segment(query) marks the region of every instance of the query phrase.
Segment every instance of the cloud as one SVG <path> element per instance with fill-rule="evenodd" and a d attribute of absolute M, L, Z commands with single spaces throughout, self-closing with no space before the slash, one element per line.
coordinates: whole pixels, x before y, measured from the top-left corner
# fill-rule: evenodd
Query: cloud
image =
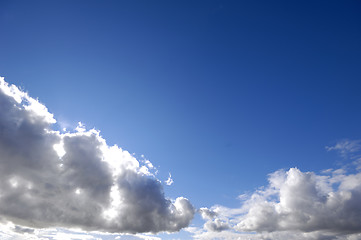
<path fill-rule="evenodd" d="M 169 172 L 169 177 L 168 178 L 165 182 L 165 184 L 169 186 L 173 184 L 174 182 L 170 173 Z"/>
<path fill-rule="evenodd" d="M 199 214 L 200 213 L 202 218 L 207 221 L 204 226 L 205 229 L 209 231 L 215 232 L 219 232 L 224 230 L 229 229 L 229 224 L 223 221 L 219 218 L 217 217 L 218 215 L 216 212 L 207 208 L 200 208 L 199 210 Z"/>
<path fill-rule="evenodd" d="M 217 232 L 223 231 L 224 230 L 229 229 L 229 225 L 225 222 L 218 218 L 215 218 L 217 219 L 207 221 L 204 226 L 208 231 Z"/>
<path fill-rule="evenodd" d="M 286 231 L 266 232 L 254 233 L 256 232 L 250 233 L 244 233 L 233 231 L 212 232 L 206 231 L 191 232 L 194 233 L 193 237 L 194 239 L 209 240 L 219 239 L 226 240 L 235 240 L 233 239 L 242 240 L 288 240 L 292 239 L 293 240 L 361 240 L 361 234 L 353 234 L 336 236 L 332 233 L 318 232 L 312 232 Z"/>
<path fill-rule="evenodd" d="M 334 151 L 332 150 L 338 151 L 341 155 L 342 156 L 346 158 L 350 155 L 353 158 L 355 158 L 355 153 L 360 151 L 361 149 L 361 140 L 350 140 L 347 139 L 340 141 L 334 146 L 326 146 L 326 150 L 329 151 Z"/>
<path fill-rule="evenodd" d="M 210 220 L 216 217 L 217 215 L 217 213 L 207 208 L 201 208 L 199 209 L 199 213 L 200 213 L 202 218 L 205 220 Z"/>
<path fill-rule="evenodd" d="M 161 183 L 149 171 L 148 166 L 142 165 L 128 152 L 115 145 L 110 147 L 95 129 L 88 130 L 80 123 L 75 132 L 61 133 L 52 129 L 56 121 L 44 105 L 13 85 L 8 84 L 0 77 L 0 222 L 5 223 L 9 221 L 17 225 L 19 231 L 31 231 L 30 228 L 50 228 L 54 227 L 71 228 L 78 228 L 88 231 L 123 232 L 125 233 L 156 232 L 164 231 L 171 232 L 177 231 L 187 226 L 194 216 L 194 208 L 188 200 L 182 197 L 172 200 L 165 197 Z"/>
<path fill-rule="evenodd" d="M 142 234 L 135 234 L 137 235 L 133 235 L 129 236 L 130 235 L 123 236 L 119 236 L 115 237 L 115 239 L 128 240 L 161 240 L 161 238 L 153 236 Z"/>
<path fill-rule="evenodd" d="M 0 238 L 3 240 L 99 240 L 103 239 L 79 230 L 77 231 L 70 231 L 63 229 L 49 229 L 51 228 L 43 229 L 33 229 L 25 228 L 9 223 L 6 225 L 0 225 Z M 109 234 L 102 235 L 107 237 L 112 236 Z"/>
<path fill-rule="evenodd" d="M 359 203 L 361 200 L 361 173 L 334 177 L 330 176 L 323 176 L 310 172 L 305 173 L 296 168 L 291 168 L 286 172 L 281 170 L 271 174 L 269 179 L 270 185 L 266 191 L 255 193 L 247 203 L 248 207 L 248 214 L 238 223 L 236 228 L 242 231 L 268 231 L 291 230 L 298 230 L 304 232 L 321 231 L 319 230 L 331 231 L 337 233 L 350 233 L 361 232 L 361 207 Z M 338 190 L 332 185 L 339 184 Z"/>
<path fill-rule="evenodd" d="M 312 172 L 303 172 L 295 167 L 288 170 L 279 170 L 269 175 L 269 186 L 260 188 L 248 197 L 242 195 L 243 203 L 239 209 L 231 209 L 221 206 L 215 206 L 210 209 L 205 208 L 199 209 L 203 219 L 207 220 L 203 230 L 193 231 L 195 239 L 278 239 L 361 239 L 361 173 L 354 170 L 350 174 L 343 169 L 329 170 L 319 174 Z M 228 224 L 223 228 L 221 223 Z"/>

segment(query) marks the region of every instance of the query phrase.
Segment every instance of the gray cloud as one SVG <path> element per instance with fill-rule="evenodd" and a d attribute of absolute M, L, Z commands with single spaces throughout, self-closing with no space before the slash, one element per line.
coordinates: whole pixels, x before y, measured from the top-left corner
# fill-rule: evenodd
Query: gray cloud
<path fill-rule="evenodd" d="M 217 213 L 207 208 L 201 208 L 199 209 L 199 213 L 200 213 L 202 218 L 205 220 L 209 220 L 215 218 L 217 215 Z"/>
<path fill-rule="evenodd" d="M 205 229 L 209 230 L 207 231 L 218 232 L 223 231 L 229 229 L 229 225 L 225 222 L 218 218 L 215 218 L 217 219 L 207 221 L 205 224 Z"/>
<path fill-rule="evenodd" d="M 20 233 L 30 233 L 30 234 L 34 233 L 34 229 L 21 227 L 22 226 L 15 226 L 14 229 L 15 232 Z"/>
<path fill-rule="evenodd" d="M 52 130 L 52 126 L 56 122 L 45 106 L 21 91 L 15 86 L 10 86 L 0 77 L 0 213 L 2 222 L 10 221 L 17 225 L 19 231 L 30 228 L 66 227 L 79 228 L 89 231 L 123 232 L 132 233 L 142 232 L 177 231 L 187 226 L 194 216 L 194 208 L 187 199 L 181 197 L 174 200 L 167 199 L 164 195 L 162 185 L 149 171 L 148 167 L 141 164 L 130 154 L 117 146 L 108 146 L 97 130 L 85 130 L 80 126 L 76 132 L 68 133 L 62 133 Z"/>
<path fill-rule="evenodd" d="M 216 216 L 218 216 L 218 214 L 216 212 L 207 208 L 200 208 L 199 210 L 199 214 L 200 212 L 202 218 L 207 221 L 204 226 L 205 229 L 212 232 L 219 232 L 230 228 L 228 224 Z"/>

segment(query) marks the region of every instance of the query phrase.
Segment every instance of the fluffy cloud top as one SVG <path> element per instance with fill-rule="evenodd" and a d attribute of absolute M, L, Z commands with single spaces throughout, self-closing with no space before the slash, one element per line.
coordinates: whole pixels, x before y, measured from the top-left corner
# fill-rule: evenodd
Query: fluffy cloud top
<path fill-rule="evenodd" d="M 13 85 L 10 86 L 0 77 L 0 217 L 0 222 L 6 223 L 10 221 L 17 225 L 30 228 L 67 227 L 98 231 L 135 233 L 142 232 L 177 231 L 187 226 L 194 216 L 194 208 L 187 199 L 180 197 L 173 201 L 165 197 L 162 185 L 149 171 L 147 166 L 142 165 L 130 154 L 117 146 L 108 146 L 105 140 L 100 136 L 98 131 L 92 130 L 86 131 L 83 126 L 78 127 L 76 132 L 68 133 L 62 133 L 52 130 L 52 124 L 56 122 L 53 115 L 49 113 L 46 107 Z"/>
<path fill-rule="evenodd" d="M 346 239 L 361 240 L 361 174 L 358 167 L 359 161 L 354 162 L 355 169 L 349 169 L 351 174 L 345 169 L 329 170 L 319 174 L 311 172 L 303 172 L 296 168 L 292 168 L 287 171 L 279 170 L 269 175 L 269 186 L 261 188 L 248 196 L 242 196 L 243 204 L 239 209 L 232 209 L 221 206 L 215 206 L 210 209 L 204 208 L 200 209 L 201 216 L 206 220 L 204 228 L 193 231 L 195 239 L 268 239 L 272 240 L 289 239 L 305 240 L 310 239 Z"/>
<path fill-rule="evenodd" d="M 304 232 L 321 231 L 319 230 L 340 233 L 352 233 L 361 232 L 361 173 L 345 175 L 335 173 L 333 176 L 322 176 L 309 172 L 304 173 L 294 167 L 286 172 L 281 170 L 269 175 L 270 187 L 264 191 L 254 194 L 246 204 L 248 208 L 248 213 L 237 225 L 237 229 L 244 231 L 265 231 L 298 230 Z M 338 186 L 336 190 L 334 186 Z"/>

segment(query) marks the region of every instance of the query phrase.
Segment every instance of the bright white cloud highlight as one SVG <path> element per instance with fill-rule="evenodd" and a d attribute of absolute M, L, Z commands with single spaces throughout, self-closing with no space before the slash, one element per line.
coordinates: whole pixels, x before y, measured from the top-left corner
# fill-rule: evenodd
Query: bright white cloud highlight
<path fill-rule="evenodd" d="M 56 122 L 53 116 L 44 105 L 13 85 L 10 86 L 0 77 L 0 217 L 0 222 L 4 223 L 11 221 L 21 229 L 58 227 L 69 228 L 78 228 L 88 231 L 122 232 L 129 233 L 166 231 L 171 232 L 177 231 L 187 226 L 193 217 L 194 213 L 194 208 L 187 199 L 182 197 L 172 200 L 165 198 L 161 182 L 146 170 L 150 163 L 143 167 L 131 154 L 117 146 L 108 146 L 97 130 L 88 130 L 80 123 L 75 132 L 62 133 L 52 130 L 52 124 Z"/>
<path fill-rule="evenodd" d="M 165 182 L 166 185 L 169 186 L 173 184 L 174 182 L 170 173 L 169 172 L 169 177 L 168 178 Z"/>

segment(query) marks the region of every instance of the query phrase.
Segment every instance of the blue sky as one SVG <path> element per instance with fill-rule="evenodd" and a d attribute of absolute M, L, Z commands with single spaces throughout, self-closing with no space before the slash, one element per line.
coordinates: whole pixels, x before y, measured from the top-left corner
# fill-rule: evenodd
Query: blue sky
<path fill-rule="evenodd" d="M 357 158 L 354 154 L 359 150 L 348 145 L 356 146 L 361 136 L 361 96 L 360 92 L 361 34 L 360 1 L 114 1 L 0 1 L 0 74 L 6 81 L 19 87 L 44 104 L 57 120 L 54 129 L 74 129 L 80 121 L 89 129 L 96 128 L 109 145 L 115 144 L 135 155 L 138 160 L 146 158 L 159 170 L 156 178 L 164 182 L 171 172 L 174 183 L 170 186 L 164 185 L 165 196 L 174 199 L 180 196 L 187 197 L 196 209 L 218 205 L 234 209 L 242 206 L 238 196 L 245 193 L 251 194 L 257 189 L 268 184 L 269 174 L 279 170 L 297 167 L 300 171 L 318 174 L 325 169 L 342 169 Z M 327 150 L 326 146 L 342 152 L 342 147 L 336 148 L 337 144 L 351 150 L 352 156 Z M 201 216 L 197 214 L 191 226 L 202 228 Z"/>

